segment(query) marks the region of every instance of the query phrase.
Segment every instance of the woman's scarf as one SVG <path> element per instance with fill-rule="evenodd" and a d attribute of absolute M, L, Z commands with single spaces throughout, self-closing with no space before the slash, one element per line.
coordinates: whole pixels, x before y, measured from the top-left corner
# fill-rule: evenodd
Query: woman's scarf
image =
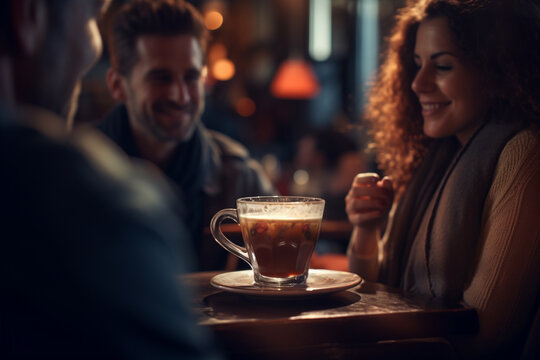
<path fill-rule="evenodd" d="M 524 126 L 520 123 L 491 121 L 484 124 L 463 147 L 459 148 L 455 140 L 445 139 L 436 141 L 428 156 L 418 168 L 399 205 L 385 245 L 385 258 L 381 267 L 380 280 L 394 286 L 399 286 L 410 292 L 456 301 L 461 299 L 464 288 L 470 276 L 471 267 L 476 251 L 481 228 L 481 222 L 484 202 L 491 185 L 493 175 L 500 153 L 508 141 Z"/>
<path fill-rule="evenodd" d="M 400 287 L 403 274 L 413 241 L 431 199 L 452 159 L 459 148 L 459 142 L 453 137 L 432 142 L 426 157 L 417 169 L 397 207 L 389 233 L 385 235 L 384 257 L 379 274 L 379 281 L 394 287 Z"/>

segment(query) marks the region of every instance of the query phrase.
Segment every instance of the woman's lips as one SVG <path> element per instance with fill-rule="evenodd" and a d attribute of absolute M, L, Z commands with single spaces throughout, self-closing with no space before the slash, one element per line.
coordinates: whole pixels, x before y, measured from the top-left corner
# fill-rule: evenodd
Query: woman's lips
<path fill-rule="evenodd" d="M 447 101 L 449 102 L 429 102 L 421 103 L 422 113 L 423 116 L 431 116 L 436 114 L 439 112 L 443 111 L 451 102 Z"/>

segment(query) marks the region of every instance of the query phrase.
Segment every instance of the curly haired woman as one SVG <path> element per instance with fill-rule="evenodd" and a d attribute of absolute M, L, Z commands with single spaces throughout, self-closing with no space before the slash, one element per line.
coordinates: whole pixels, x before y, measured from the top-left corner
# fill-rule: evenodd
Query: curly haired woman
<path fill-rule="evenodd" d="M 349 219 L 354 225 L 348 252 L 350 268 L 368 279 L 379 281 L 412 293 L 453 301 L 462 301 L 478 310 L 480 325 L 478 333 L 464 345 L 466 354 L 483 357 L 495 354 L 513 356 L 521 351 L 532 325 L 540 296 L 540 95 L 540 6 L 536 0 L 499 1 L 491 0 L 423 0 L 408 2 L 398 15 L 396 27 L 389 41 L 386 59 L 372 88 L 365 117 L 369 124 L 379 166 L 388 175 L 383 178 L 371 173 L 357 175 L 346 198 L 346 207 Z"/>

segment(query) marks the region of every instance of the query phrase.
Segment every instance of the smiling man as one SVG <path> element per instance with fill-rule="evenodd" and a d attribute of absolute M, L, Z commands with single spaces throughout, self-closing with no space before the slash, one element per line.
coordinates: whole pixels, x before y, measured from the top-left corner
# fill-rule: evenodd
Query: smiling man
<path fill-rule="evenodd" d="M 117 143 L 130 156 L 147 160 L 158 166 L 177 186 L 178 193 L 184 205 L 183 213 L 195 242 L 194 246 L 198 253 L 200 271 L 226 268 L 227 252 L 213 241 L 200 241 L 203 227 L 208 226 L 212 216 L 220 209 L 234 207 L 237 197 L 274 194 L 274 189 L 257 162 L 250 157 L 245 147 L 222 134 L 208 130 L 201 124 L 201 115 L 204 109 L 204 92 L 205 53 L 208 37 L 201 15 L 191 4 L 179 0 L 141 0 L 128 3 L 110 15 L 107 28 L 111 67 L 107 75 L 108 86 L 113 97 L 122 104 L 115 108 L 99 126 L 102 131 Z"/>

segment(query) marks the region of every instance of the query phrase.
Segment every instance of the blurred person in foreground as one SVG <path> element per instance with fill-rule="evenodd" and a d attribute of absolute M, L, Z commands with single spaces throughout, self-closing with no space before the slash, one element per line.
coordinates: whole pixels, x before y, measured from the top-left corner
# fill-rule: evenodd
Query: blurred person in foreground
<path fill-rule="evenodd" d="M 98 127 L 130 156 L 147 160 L 156 165 L 177 185 L 177 192 L 186 205 L 183 216 L 189 226 L 199 261 L 199 270 L 219 270 L 227 267 L 228 253 L 209 237 L 203 237 L 202 229 L 208 226 L 213 215 L 220 209 L 235 207 L 237 198 L 246 196 L 273 195 L 275 191 L 258 163 L 250 157 L 245 147 L 222 134 L 206 129 L 201 122 L 201 115 L 204 109 L 205 52 L 208 40 L 208 34 L 201 15 L 191 4 L 180 0 L 136 0 L 128 3 L 106 16 L 106 29 L 111 65 L 107 75 L 108 86 L 113 97 L 122 104 L 113 109 Z"/>
<path fill-rule="evenodd" d="M 13 0 L 0 2 L 0 84 L 1 224 L 2 235 L 0 257 L 1 275 L 0 358 L 99 359 L 104 358 L 155 359 L 216 359 L 207 334 L 195 324 L 186 292 L 180 288 L 177 274 L 190 270 L 188 234 L 180 221 L 174 216 L 160 179 L 145 175 L 112 149 L 100 134 L 80 130 L 68 135 L 65 116 L 73 114 L 74 94 L 81 77 L 101 53 L 101 41 L 95 19 L 104 4 L 102 0 Z M 178 243 L 179 237 L 188 243 Z"/>
<path fill-rule="evenodd" d="M 379 164 L 387 176 L 381 179 L 375 174 L 366 173 L 357 175 L 346 199 L 346 209 L 354 228 L 348 252 L 351 269 L 367 278 L 401 288 L 408 292 L 450 301 L 461 301 L 479 311 L 479 333 L 455 342 L 464 357 L 483 358 L 516 358 L 532 349 L 538 350 L 538 307 L 540 284 L 540 81 L 540 7 L 537 1 L 477 1 L 433 0 L 429 1 L 408 1 L 407 6 L 399 13 L 386 58 L 371 92 L 365 117 L 369 122 Z"/>

